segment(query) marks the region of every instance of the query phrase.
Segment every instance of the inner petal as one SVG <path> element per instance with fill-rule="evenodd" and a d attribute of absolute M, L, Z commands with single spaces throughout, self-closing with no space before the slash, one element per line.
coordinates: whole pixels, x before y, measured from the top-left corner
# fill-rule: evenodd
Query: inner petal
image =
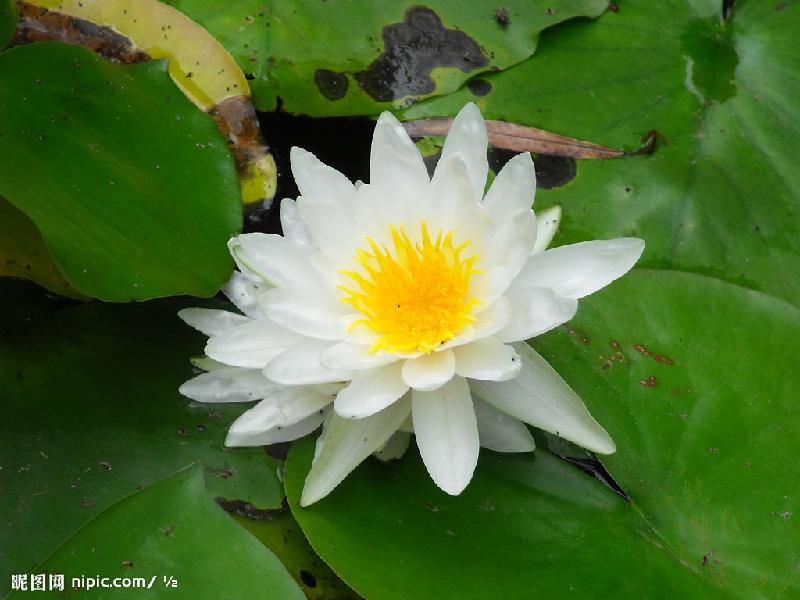
<path fill-rule="evenodd" d="M 379 336 L 371 348 L 372 352 L 383 350 L 396 353 L 429 352 L 458 335 L 464 327 L 475 320 L 474 309 L 480 300 L 472 296 L 470 282 L 481 272 L 474 267 L 480 255 L 468 251 L 471 241 L 454 242 L 454 231 L 438 230 L 431 233 L 426 222 L 422 222 L 418 233 L 413 237 L 401 226 L 390 226 L 390 245 L 378 244 L 373 238 L 367 237 L 365 247 L 358 250 L 354 258 L 358 266 L 354 269 L 341 271 L 347 282 L 339 287 L 345 294 L 342 301 L 353 307 L 363 317 L 353 322 L 352 327 L 364 325 Z"/>

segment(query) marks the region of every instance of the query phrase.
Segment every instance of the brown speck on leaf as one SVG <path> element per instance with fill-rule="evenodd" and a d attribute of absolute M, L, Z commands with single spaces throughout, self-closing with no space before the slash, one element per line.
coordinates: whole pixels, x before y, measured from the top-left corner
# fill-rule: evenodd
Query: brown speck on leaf
<path fill-rule="evenodd" d="M 703 556 L 701 561 L 701 565 L 705 567 L 706 566 L 707 566 L 710 560 L 710 559 L 713 555 L 713 551 L 710 551 L 704 555 Z"/>
<path fill-rule="evenodd" d="M 633 348 L 642 354 L 647 357 L 651 357 L 650 353 L 644 345 L 642 344 L 636 343 L 638 344 L 634 344 Z"/>
<path fill-rule="evenodd" d="M 125 570 L 129 570 L 133 568 L 133 561 L 129 560 L 127 560 L 122 563 L 121 567 Z"/>
<path fill-rule="evenodd" d="M 449 529 L 447 530 L 446 531 L 447 535 L 452 536 L 450 537 L 454 537 L 456 536 L 455 532 Z"/>
<path fill-rule="evenodd" d="M 112 470 L 112 466 L 110 462 L 109 461 L 101 460 L 102 461 L 98 461 L 99 466 L 102 468 L 107 471 L 111 471 Z"/>
<path fill-rule="evenodd" d="M 615 340 L 611 340 L 610 343 L 611 348 L 615 349 L 619 349 L 621 346 L 619 342 Z"/>
<path fill-rule="evenodd" d="M 643 386 L 652 388 L 657 386 L 657 381 L 655 376 L 652 375 L 644 379 L 639 380 L 639 383 Z"/>
<path fill-rule="evenodd" d="M 436 505 L 429 501 L 425 502 L 425 507 L 432 512 L 439 512 L 439 508 Z"/>
<path fill-rule="evenodd" d="M 663 355 L 658 354 L 654 356 L 654 358 L 657 362 L 668 365 L 673 365 L 675 362 L 671 359 Z"/>
<path fill-rule="evenodd" d="M 500 26 L 504 28 L 510 24 L 509 14 L 507 9 L 503 7 L 495 9 L 495 20 Z"/>
<path fill-rule="evenodd" d="M 709 452 L 712 454 L 718 455 L 720 452 L 719 448 L 714 447 L 710 447 L 712 448 L 709 448 Z"/>
<path fill-rule="evenodd" d="M 785 511 L 777 513 L 778 515 L 779 516 L 785 520 L 787 520 L 791 518 L 792 514 L 790 511 Z"/>
<path fill-rule="evenodd" d="M 495 506 L 491 501 L 487 500 L 485 502 L 480 505 L 479 510 L 481 512 L 492 512 L 496 510 Z"/>
<path fill-rule="evenodd" d="M 226 466 L 226 468 L 214 470 L 214 473 L 219 477 L 223 479 L 227 479 L 233 476 L 234 472 L 232 468 Z"/>
<path fill-rule="evenodd" d="M 620 352 L 614 352 L 610 357 L 611 361 L 623 362 L 625 358 L 625 356 Z"/>
<path fill-rule="evenodd" d="M 608 7 L 609 11 L 616 13 L 619 12 L 619 7 L 617 3 L 613 2 L 611 2 Z"/>
<path fill-rule="evenodd" d="M 96 503 L 95 501 L 89 498 L 85 498 L 81 500 L 81 506 L 86 507 L 93 507 Z"/>

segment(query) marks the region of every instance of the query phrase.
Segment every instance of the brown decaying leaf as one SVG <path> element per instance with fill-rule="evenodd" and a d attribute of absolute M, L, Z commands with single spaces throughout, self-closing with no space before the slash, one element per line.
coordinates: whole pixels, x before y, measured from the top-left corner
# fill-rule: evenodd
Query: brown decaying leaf
<path fill-rule="evenodd" d="M 486 120 L 489 143 L 493 146 L 518 152 L 527 152 L 582 159 L 603 159 L 650 153 L 654 150 L 656 137 L 654 131 L 643 137 L 643 144 L 639 149 L 632 151 L 611 148 L 590 142 L 579 140 L 540 129 L 497 120 Z M 452 123 L 453 118 L 432 118 L 406 122 L 403 124 L 411 137 L 422 137 L 428 135 L 446 135 Z"/>

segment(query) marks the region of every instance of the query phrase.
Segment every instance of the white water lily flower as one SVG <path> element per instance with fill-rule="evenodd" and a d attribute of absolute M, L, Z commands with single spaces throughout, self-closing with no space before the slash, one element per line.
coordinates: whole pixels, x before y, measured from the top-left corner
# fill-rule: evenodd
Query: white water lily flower
<path fill-rule="evenodd" d="M 500 452 L 526 452 L 535 449 L 526 422 L 599 453 L 613 453 L 615 444 L 564 381 L 525 341 L 573 318 L 580 298 L 604 287 L 628 271 L 640 257 L 645 243 L 633 238 L 585 242 L 546 250 L 561 217 L 557 208 L 537 218 L 531 208 L 535 190 L 535 171 L 529 154 L 516 155 L 501 170 L 485 196 L 487 133 L 477 106 L 468 103 L 454 121 L 432 178 L 428 176 L 422 157 L 400 124 L 388 111 L 376 123 L 370 159 L 370 183 L 356 185 L 306 151 L 293 147 L 290 162 L 301 196 L 280 204 L 284 236 L 255 233 L 236 236 L 228 245 L 239 269 L 225 292 L 244 314 L 189 309 L 180 316 L 210 336 L 205 354 L 222 365 L 183 385 L 182 392 L 198 401 L 262 400 L 235 423 L 226 443 L 258 445 L 305 434 L 325 420 L 300 502 L 306 506 L 324 497 L 371 453 L 387 460 L 402 455 L 413 432 L 424 463 L 435 483 L 448 494 L 460 494 L 472 477 L 481 446 Z"/>

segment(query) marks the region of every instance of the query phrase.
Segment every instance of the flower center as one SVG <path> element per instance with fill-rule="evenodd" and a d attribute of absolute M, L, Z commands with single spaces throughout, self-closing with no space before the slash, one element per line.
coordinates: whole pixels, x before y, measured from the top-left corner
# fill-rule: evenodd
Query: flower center
<path fill-rule="evenodd" d="M 350 286 L 339 286 L 346 295 L 342 300 L 364 316 L 350 326 L 364 325 L 380 336 L 369 351 L 384 350 L 397 353 L 420 351 L 427 353 L 456 336 L 464 326 L 474 321 L 472 309 L 480 300 L 468 297 L 471 277 L 480 272 L 473 267 L 480 255 L 462 256 L 470 241 L 454 245 L 452 231 L 438 231 L 433 239 L 426 224 L 422 222 L 420 241 L 414 243 L 402 226 L 390 226 L 392 249 L 377 244 L 372 238 L 367 238 L 369 249 L 359 249 L 354 257 L 361 269 L 340 272 L 354 283 Z"/>

